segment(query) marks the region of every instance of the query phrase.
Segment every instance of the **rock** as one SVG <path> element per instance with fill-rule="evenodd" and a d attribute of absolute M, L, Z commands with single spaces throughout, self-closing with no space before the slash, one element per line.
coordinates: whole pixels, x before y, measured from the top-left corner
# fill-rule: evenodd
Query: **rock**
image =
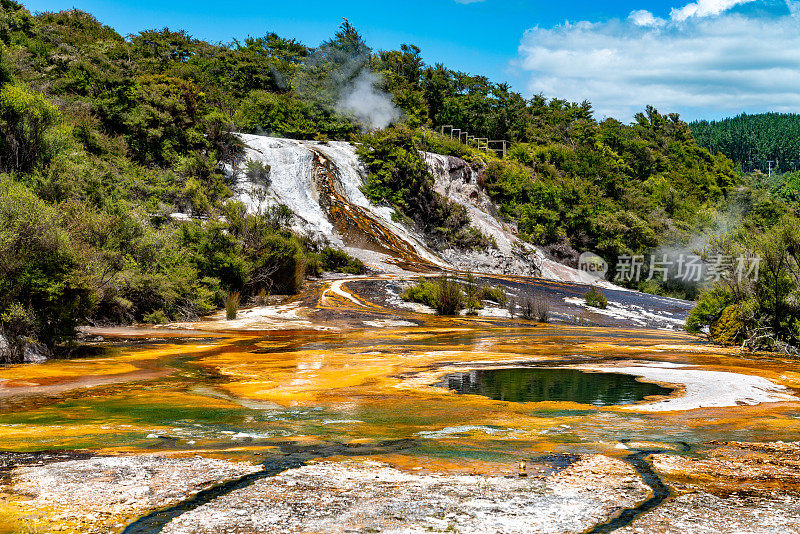
<path fill-rule="evenodd" d="M 33 342 L 28 342 L 23 349 L 23 363 L 40 363 L 45 361 L 52 356 L 51 352 L 44 344 Z M 0 359 L 4 359 L 8 360 L 11 348 L 6 337 L 0 334 Z"/>
<path fill-rule="evenodd" d="M 24 363 L 41 363 L 52 357 L 51 351 L 43 344 L 33 342 L 26 345 L 24 351 Z"/>

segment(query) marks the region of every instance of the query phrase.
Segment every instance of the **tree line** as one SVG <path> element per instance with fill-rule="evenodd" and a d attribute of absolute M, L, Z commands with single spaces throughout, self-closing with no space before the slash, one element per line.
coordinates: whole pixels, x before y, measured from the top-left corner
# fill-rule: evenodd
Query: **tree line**
<path fill-rule="evenodd" d="M 800 170 L 800 114 L 788 113 L 764 113 L 751 115 L 745 114 L 716 121 L 696 121 L 691 123 L 690 127 L 699 145 L 714 153 L 722 153 L 735 162 L 740 169 L 745 172 L 760 171 L 764 173 L 774 172 L 781 173 Z"/>

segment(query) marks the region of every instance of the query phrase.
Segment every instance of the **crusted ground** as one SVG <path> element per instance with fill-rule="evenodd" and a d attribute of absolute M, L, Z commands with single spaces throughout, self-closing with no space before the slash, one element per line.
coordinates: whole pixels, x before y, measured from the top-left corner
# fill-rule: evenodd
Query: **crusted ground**
<path fill-rule="evenodd" d="M 711 444 L 712 448 L 699 458 L 663 454 L 653 456 L 653 465 L 663 478 L 675 490 L 676 495 L 618 532 L 625 534 L 677 533 L 710 534 L 723 533 L 764 534 L 800 532 L 800 442 L 745 443 L 730 442 Z"/>
<path fill-rule="evenodd" d="M 629 526 L 615 531 L 619 534 L 718 534 L 722 533 L 751 534 L 777 534 L 800 532 L 800 509 L 795 496 L 783 494 L 762 497 L 742 495 L 732 495 L 723 497 L 703 492 L 693 492 L 678 496 L 664 503 L 651 512 L 640 517 Z"/>
<path fill-rule="evenodd" d="M 322 462 L 285 472 L 273 478 L 261 479 L 251 486 L 232 492 L 175 519 L 164 530 L 164 534 L 331 532 L 492 532 L 500 533 L 580 532 L 615 515 L 623 508 L 634 506 L 648 497 L 651 492 L 632 467 L 622 461 L 599 455 L 583 456 L 565 469 L 544 477 L 513 477 L 462 475 L 439 473 L 423 474 L 399 470 L 377 462 Z"/>
<path fill-rule="evenodd" d="M 150 511 L 182 501 L 201 490 L 261 469 L 253 464 L 197 457 L 187 458 L 171 458 L 154 455 L 133 456 L 98 457 L 18 467 L 7 473 L 0 500 L 0 525 L 17 532 L 47 532 L 104 533 L 120 531 L 128 522 Z"/>

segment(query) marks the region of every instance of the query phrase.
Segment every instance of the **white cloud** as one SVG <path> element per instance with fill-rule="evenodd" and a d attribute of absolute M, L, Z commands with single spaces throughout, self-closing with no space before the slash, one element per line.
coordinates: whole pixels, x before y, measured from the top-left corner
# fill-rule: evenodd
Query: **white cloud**
<path fill-rule="evenodd" d="M 527 31 L 522 40 L 516 66 L 532 74 L 527 88 L 530 92 L 577 101 L 590 100 L 599 114 L 627 120 L 650 103 L 663 112 L 677 111 L 689 118 L 752 111 L 800 111 L 800 13 L 795 2 L 783 3 L 783 13 L 740 13 L 735 10 L 712 14 L 719 5 L 733 6 L 735 0 L 699 0 L 695 5 L 695 15 L 684 18 L 660 19 L 645 11 L 634 11 L 627 19 L 595 23 L 590 22 L 568 23 L 551 28 L 534 28 Z"/>
<path fill-rule="evenodd" d="M 692 16 L 703 17 L 713 15 L 717 15 L 737 5 L 753 2 L 755 0 L 698 0 L 697 2 L 688 4 L 678 9 L 671 10 L 671 19 L 678 21 L 683 21 Z"/>
<path fill-rule="evenodd" d="M 637 26 L 661 26 L 666 22 L 662 19 L 656 18 L 652 13 L 646 10 L 638 10 L 630 13 L 628 20 Z"/>

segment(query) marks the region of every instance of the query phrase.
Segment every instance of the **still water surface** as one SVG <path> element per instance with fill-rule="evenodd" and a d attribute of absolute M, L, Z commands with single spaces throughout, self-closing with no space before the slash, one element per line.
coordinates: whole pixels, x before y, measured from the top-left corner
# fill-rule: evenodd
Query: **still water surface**
<path fill-rule="evenodd" d="M 674 390 L 656 384 L 643 382 L 630 375 L 617 373 L 601 373 L 570 369 L 547 368 L 543 369 L 527 368 L 505 368 L 480 370 L 446 375 L 442 385 L 461 394 L 477 394 L 497 400 L 517 402 L 569 401 L 596 406 L 606 406 L 630 404 L 642 401 L 649 396 L 665 396 L 671 394 Z"/>

